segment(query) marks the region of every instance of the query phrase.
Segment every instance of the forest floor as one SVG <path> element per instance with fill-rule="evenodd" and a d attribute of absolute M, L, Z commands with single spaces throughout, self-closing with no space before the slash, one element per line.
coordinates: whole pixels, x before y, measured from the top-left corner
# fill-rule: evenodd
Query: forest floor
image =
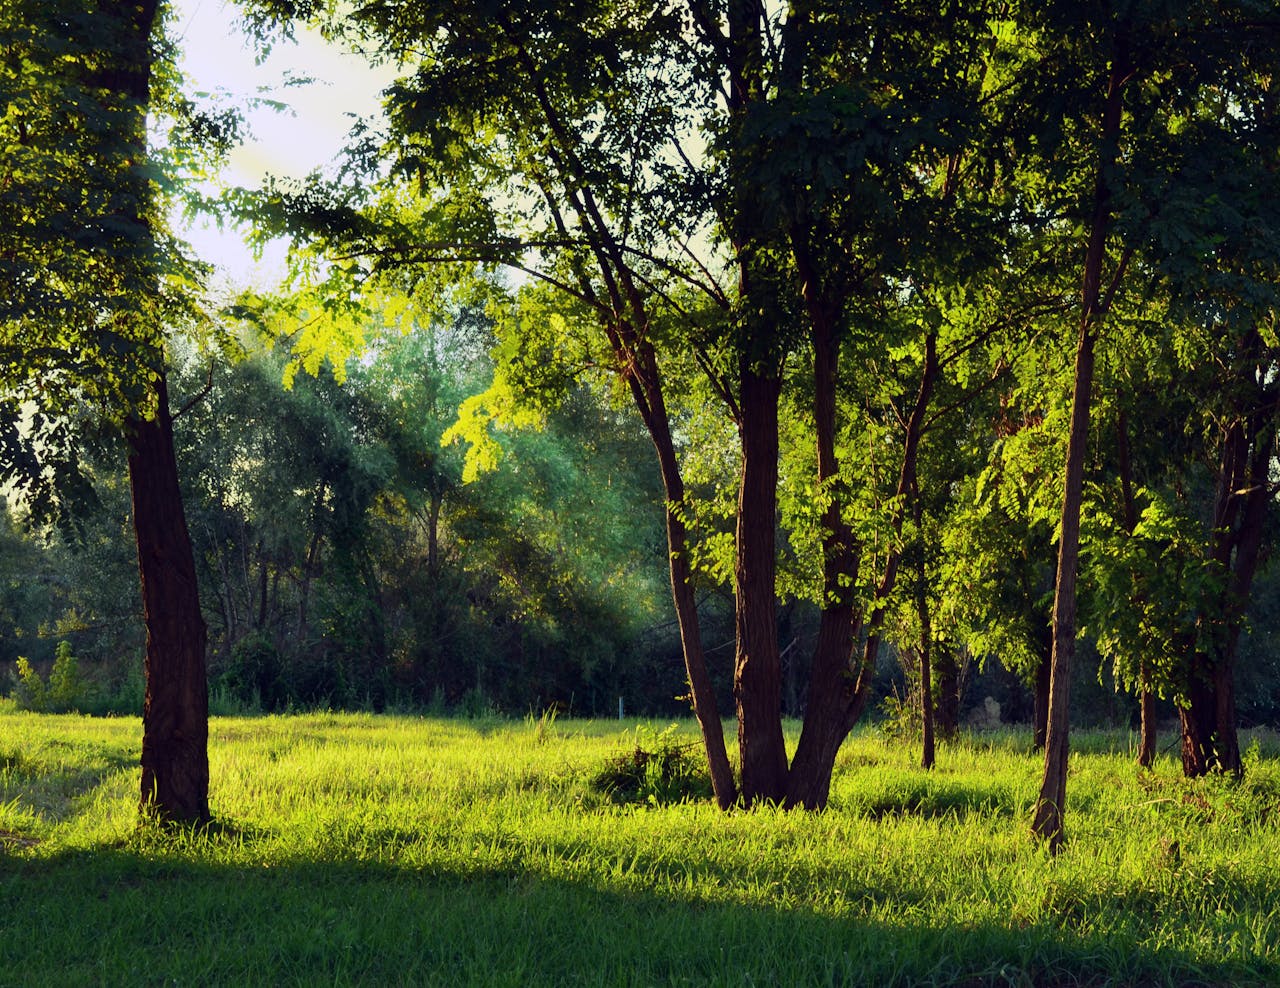
<path fill-rule="evenodd" d="M 1053 859 L 1031 841 L 1027 826 L 1041 768 L 1024 732 L 975 733 L 943 747 L 934 772 L 917 769 L 918 751 L 867 728 L 848 741 L 840 757 L 828 812 L 718 812 L 705 796 L 693 726 L 567 720 L 467 721 L 333 714 L 213 719 L 210 736 L 212 827 L 174 832 L 137 822 L 139 721 L 0 712 L 0 985 L 162 984 L 583 985 L 1280 985 L 1280 738 L 1250 735 L 1246 780 L 1185 782 L 1169 754 L 1150 772 L 1134 767 L 1129 734 L 1078 734 L 1071 762 L 1067 849 Z"/>

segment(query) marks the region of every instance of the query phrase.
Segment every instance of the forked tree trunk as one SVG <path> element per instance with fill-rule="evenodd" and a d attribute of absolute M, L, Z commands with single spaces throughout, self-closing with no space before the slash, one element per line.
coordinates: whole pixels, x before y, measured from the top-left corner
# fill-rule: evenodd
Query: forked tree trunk
<path fill-rule="evenodd" d="M 146 632 L 146 689 L 143 718 L 141 803 L 144 811 L 166 821 L 199 822 L 209 819 L 207 737 L 206 631 L 198 598 L 195 565 L 180 492 L 165 379 L 161 376 L 157 385 L 157 410 L 153 420 L 132 419 L 129 428 L 129 472 Z"/>
<path fill-rule="evenodd" d="M 1216 634 L 1208 632 L 1193 656 L 1190 689 L 1181 713 L 1183 771 L 1189 778 L 1215 771 L 1243 774 L 1235 714 L 1234 669 L 1239 637 L 1260 555 L 1265 521 L 1271 499 L 1270 468 L 1274 449 L 1278 394 L 1265 380 L 1249 390 L 1249 409 L 1229 428 L 1223 447 L 1215 509 L 1212 559 L 1227 575 L 1227 583 L 1215 603 L 1217 613 L 1202 615 L 1202 626 L 1220 625 Z M 1256 332 L 1248 339 L 1252 352 L 1262 346 Z"/>
<path fill-rule="evenodd" d="M 896 546 L 888 553 L 877 589 L 876 604 L 866 625 L 867 635 L 858 662 L 849 662 L 859 629 L 850 611 L 842 612 L 837 605 L 825 610 L 812 670 L 808 705 L 797 750 L 791 766 L 786 805 L 822 810 L 827 804 L 835 759 L 841 744 L 860 718 L 870 697 L 869 689 L 876 662 L 887 601 L 894 589 L 902 550 Z M 902 460 L 896 492 L 898 504 L 892 524 L 896 537 L 902 534 L 906 500 L 916 481 L 916 466 L 925 418 L 934 391 L 939 370 L 935 333 L 926 337 L 925 357 L 917 398 L 907 421 Z M 823 394 L 824 375 L 815 373 L 816 392 Z M 829 574 L 827 595 L 842 599 L 833 590 Z M 856 574 L 856 564 L 848 562 L 843 571 Z M 828 555 L 829 565 L 842 557 Z M 834 376 L 829 379 L 834 390 Z"/>

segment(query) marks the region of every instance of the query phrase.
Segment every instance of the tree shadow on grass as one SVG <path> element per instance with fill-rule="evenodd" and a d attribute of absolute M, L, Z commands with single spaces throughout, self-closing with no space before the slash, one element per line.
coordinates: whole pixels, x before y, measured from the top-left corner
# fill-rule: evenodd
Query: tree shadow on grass
<path fill-rule="evenodd" d="M 458 985 L 675 984 L 1058 986 L 1276 984 L 1280 969 L 1274 959 L 1208 965 L 1184 953 L 1139 942 L 1140 930 L 1099 935 L 1054 925 L 931 922 L 926 904 L 905 905 L 895 917 L 892 888 L 878 890 L 876 907 L 824 913 L 730 903 L 715 888 L 662 895 L 638 882 L 602 888 L 598 882 L 510 867 L 419 867 L 343 860 L 214 865 L 217 848 L 199 861 L 142 849 L 104 849 L 0 860 L 0 913 L 8 930 L 0 940 L 0 983 L 41 985 L 111 983 Z"/>
<path fill-rule="evenodd" d="M 100 786 L 118 772 L 137 770 L 139 766 L 137 754 L 115 752 L 97 745 L 79 748 L 69 743 L 54 741 L 32 755 L 20 750 L 0 751 L 0 804 L 11 803 L 20 810 L 40 815 L 56 822 L 73 814 L 76 801 Z M 87 749 L 86 764 L 68 767 L 57 762 L 58 751 L 65 748 L 83 757 Z"/>

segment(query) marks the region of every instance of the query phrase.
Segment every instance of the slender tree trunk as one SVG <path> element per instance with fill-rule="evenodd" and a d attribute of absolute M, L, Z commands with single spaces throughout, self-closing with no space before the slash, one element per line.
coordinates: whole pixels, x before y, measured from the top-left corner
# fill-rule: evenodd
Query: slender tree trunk
<path fill-rule="evenodd" d="M 1052 662 L 1052 630 L 1050 626 L 1046 637 L 1045 646 L 1038 665 L 1033 686 L 1033 751 L 1043 752 L 1047 738 Z"/>
<path fill-rule="evenodd" d="M 922 726 L 922 768 L 933 769 L 935 762 L 934 710 L 932 691 L 931 668 L 932 654 L 931 633 L 921 635 L 920 662 L 920 679 Z M 927 621 L 927 605 L 925 619 Z"/>
<path fill-rule="evenodd" d="M 646 408 L 656 411 L 649 428 L 658 456 L 666 499 L 665 522 L 667 541 L 669 577 L 681 640 L 682 650 L 694 713 L 699 725 L 717 804 L 724 810 L 737 801 L 737 789 L 724 740 L 724 726 L 721 720 L 703 646 L 685 527 L 676 510 L 684 498 L 683 482 L 663 406 L 646 403 Z"/>
<path fill-rule="evenodd" d="M 1075 647 L 1079 529 L 1083 487 L 1083 472 L 1089 420 L 1090 395 L 1094 361 L 1092 332 L 1087 327 L 1081 332 L 1077 354 L 1071 424 L 1067 451 L 1065 495 L 1062 517 L 1053 619 L 1054 634 L 1050 673 L 1049 703 L 1046 726 L 1044 772 L 1032 824 L 1033 833 L 1046 841 L 1055 852 L 1064 840 L 1063 822 L 1066 803 L 1066 781 L 1069 747 L 1069 690 L 1072 661 Z"/>
<path fill-rule="evenodd" d="M 959 672 L 953 650 L 949 647 L 944 649 L 935 656 L 938 683 L 935 722 L 937 733 L 944 739 L 950 739 L 957 733 L 959 725 Z"/>
<path fill-rule="evenodd" d="M 305 647 L 309 637 L 309 600 L 311 585 L 322 539 L 321 522 L 321 514 L 327 483 L 321 482 L 317 490 L 312 516 L 313 532 L 304 561 L 299 598 L 296 637 L 299 648 Z"/>
<path fill-rule="evenodd" d="M 258 544 L 259 560 L 258 595 L 258 606 L 254 629 L 261 632 L 266 624 L 268 611 L 269 573 L 269 564 L 264 541 L 260 539 Z"/>
<path fill-rule="evenodd" d="M 1082 280 L 1082 312 L 1075 365 L 1053 616 L 1054 630 L 1044 768 L 1041 787 L 1033 815 L 1032 833 L 1057 851 L 1065 839 L 1064 822 L 1069 744 L 1069 689 L 1076 631 L 1078 557 L 1084 466 L 1089 427 L 1094 360 L 1095 331 L 1124 272 L 1128 257 L 1120 261 L 1105 297 L 1102 291 L 1102 274 L 1111 219 L 1111 195 L 1107 174 L 1117 156 L 1122 120 L 1122 91 L 1130 73 L 1125 25 L 1115 27 L 1095 186 L 1094 203 Z"/>
<path fill-rule="evenodd" d="M 1141 767 L 1151 767 L 1154 761 L 1158 744 L 1155 711 L 1155 696 L 1150 683 L 1151 677 L 1149 664 L 1144 655 L 1139 660 L 1140 724 L 1140 741 L 1137 761 Z M 1129 439 L 1129 425 L 1127 413 L 1122 409 L 1119 413 L 1117 423 L 1117 441 L 1123 517 L 1127 533 L 1132 537 L 1139 523 L 1133 487 L 1133 472 Z"/>
<path fill-rule="evenodd" d="M 1145 662 L 1140 673 L 1143 677 L 1143 686 L 1140 696 L 1140 741 L 1137 762 L 1142 767 L 1151 767 L 1154 763 L 1158 747 L 1158 738 L 1155 693 L 1147 684 L 1149 675 Z"/>
<path fill-rule="evenodd" d="M 133 419 L 129 424 L 129 471 L 146 631 L 146 688 L 143 723 L 141 802 L 144 810 L 168 821 L 200 822 L 209 818 L 208 800 L 206 631 L 199 604 L 195 566 L 180 493 L 165 380 L 162 375 L 157 385 L 158 408 L 154 420 Z"/>

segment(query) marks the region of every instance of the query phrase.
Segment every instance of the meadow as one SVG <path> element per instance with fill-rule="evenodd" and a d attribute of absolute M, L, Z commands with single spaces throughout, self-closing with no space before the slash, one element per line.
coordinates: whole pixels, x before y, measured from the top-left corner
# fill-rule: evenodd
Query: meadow
<path fill-rule="evenodd" d="M 214 825 L 174 832 L 138 822 L 138 720 L 26 714 L 0 709 L 0 984 L 540 985 L 1280 985 L 1280 744 L 1274 734 L 1244 735 L 1250 769 L 1244 781 L 1185 781 L 1169 753 L 1149 772 L 1134 766 L 1129 734 L 1078 734 L 1071 762 L 1068 846 L 1054 858 L 1031 842 L 1026 828 L 1041 766 L 1025 732 L 974 733 L 943 747 L 933 773 L 915 768 L 918 752 L 867 727 L 849 739 L 838 763 L 831 808 L 822 814 L 716 811 L 707 798 L 692 726 L 555 720 L 475 721 L 341 714 L 212 719 L 210 742 Z"/>

